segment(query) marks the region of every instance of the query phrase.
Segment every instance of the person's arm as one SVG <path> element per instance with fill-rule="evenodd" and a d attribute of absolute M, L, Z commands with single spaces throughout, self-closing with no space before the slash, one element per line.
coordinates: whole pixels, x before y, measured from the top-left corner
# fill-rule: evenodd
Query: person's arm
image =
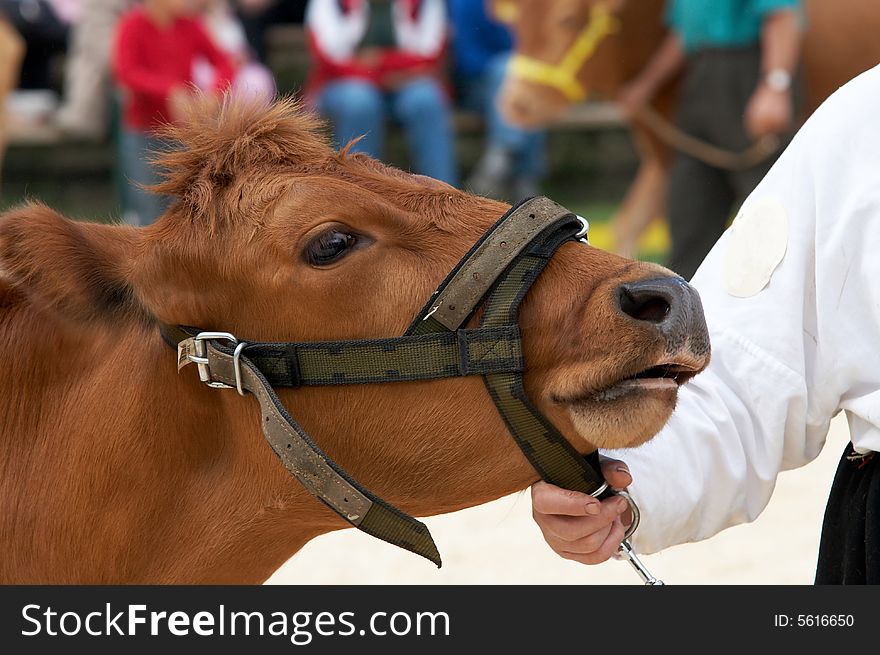
<path fill-rule="evenodd" d="M 766 506 L 780 471 L 802 466 L 816 457 L 822 448 L 832 416 L 842 409 L 848 413 L 854 447 L 880 451 L 880 415 L 876 411 L 880 386 L 880 288 L 876 283 L 880 245 L 880 190 L 874 177 L 880 144 L 880 130 L 874 129 L 874 102 L 880 94 L 880 66 L 850 83 L 819 108 L 747 201 L 732 228 L 721 237 L 693 279 L 703 301 L 712 344 L 712 360 L 707 370 L 681 389 L 677 409 L 662 432 L 641 448 L 607 453 L 626 462 L 633 479 L 631 491 L 642 510 L 642 521 L 633 541 L 641 552 L 653 552 L 676 544 L 705 539 L 730 526 L 754 519 Z M 598 544 L 595 535 L 609 526 L 609 516 L 587 516 L 585 499 L 541 484 L 544 505 L 551 499 L 558 511 L 546 512 L 536 506 L 535 517 L 542 530 L 565 523 L 566 548 L 548 538 L 552 548 L 564 556 L 592 563 L 606 559 L 615 543 Z M 560 523 L 558 505 L 567 497 L 571 504 L 580 499 L 584 512 Z"/>
<path fill-rule="evenodd" d="M 221 92 L 228 88 L 235 76 L 235 67 L 230 57 L 217 47 L 206 31 L 198 23 L 193 23 L 194 35 L 197 50 L 211 65 L 215 71 L 214 92 Z"/>
<path fill-rule="evenodd" d="M 685 50 L 681 39 L 677 33 L 671 30 L 643 70 L 631 81 L 624 86 L 618 95 L 617 100 L 625 116 L 631 118 L 639 109 L 650 101 L 664 85 L 678 73 L 684 65 L 685 59 Z"/>
<path fill-rule="evenodd" d="M 305 24 L 311 49 L 319 64 L 330 66 L 349 66 L 356 61 L 357 49 L 367 29 L 365 15 L 361 12 L 352 11 L 347 14 L 342 11 L 337 0 L 310 0 L 306 11 Z"/>
<path fill-rule="evenodd" d="M 424 0 L 416 21 L 406 15 L 407 10 L 402 3 L 394 3 L 393 10 L 397 37 L 402 54 L 425 60 L 439 60 L 443 54 L 446 46 L 448 34 L 448 26 L 446 8 L 444 0 Z"/>
<path fill-rule="evenodd" d="M 745 117 L 745 126 L 748 133 L 754 137 L 782 133 L 791 127 L 793 118 L 792 84 L 799 57 L 801 46 L 800 16 L 796 9 L 790 8 L 768 13 L 763 21 L 761 41 L 762 59 L 762 77 L 747 107 Z"/>
<path fill-rule="evenodd" d="M 383 50 L 378 67 L 381 72 L 383 84 L 389 88 L 395 88 L 416 76 L 430 76 L 441 77 L 441 66 L 446 48 L 448 33 L 448 25 L 444 0 L 426 0 L 419 13 L 418 20 L 414 21 L 404 14 L 406 10 L 402 5 L 395 3 L 393 11 L 399 48 Z"/>
<path fill-rule="evenodd" d="M 113 59 L 113 69 L 115 77 L 121 86 L 139 95 L 151 96 L 156 99 L 163 99 L 168 98 L 174 88 L 178 85 L 178 81 L 173 77 L 152 71 L 141 64 L 139 53 L 143 47 L 141 36 L 136 23 L 123 20 L 118 30 L 115 41 Z"/>

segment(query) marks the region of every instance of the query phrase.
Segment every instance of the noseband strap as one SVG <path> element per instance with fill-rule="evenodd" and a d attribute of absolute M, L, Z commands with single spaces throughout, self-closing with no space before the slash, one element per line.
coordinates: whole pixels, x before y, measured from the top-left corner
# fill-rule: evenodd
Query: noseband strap
<path fill-rule="evenodd" d="M 202 381 L 213 387 L 237 388 L 240 394 L 252 393 L 260 403 L 262 428 L 266 440 L 289 472 L 309 491 L 354 527 L 426 558 L 440 566 L 440 554 L 426 526 L 364 488 L 319 448 L 283 405 L 272 387 L 390 383 L 481 374 L 492 398 L 518 446 L 545 481 L 600 497 L 611 493 L 599 470 L 596 452 L 585 459 L 531 403 L 522 384 L 524 364 L 517 315 L 522 300 L 560 246 L 585 234 L 585 221 L 547 198 L 532 198 L 509 210 L 474 246 L 439 286 L 403 337 L 371 340 L 291 343 L 244 343 L 225 333 L 208 333 L 185 327 L 162 326 L 163 339 L 178 349 L 178 368 L 197 363 Z M 463 327 L 482 304 L 484 311 L 478 328 Z"/>
<path fill-rule="evenodd" d="M 587 90 L 577 77 L 586 62 L 591 58 L 602 41 L 619 29 L 619 20 L 605 3 L 598 3 L 592 6 L 590 19 L 570 48 L 559 63 L 552 64 L 521 54 L 512 56 L 507 67 L 512 76 L 526 81 L 556 89 L 572 102 L 580 102 L 586 99 L 588 94 Z"/>

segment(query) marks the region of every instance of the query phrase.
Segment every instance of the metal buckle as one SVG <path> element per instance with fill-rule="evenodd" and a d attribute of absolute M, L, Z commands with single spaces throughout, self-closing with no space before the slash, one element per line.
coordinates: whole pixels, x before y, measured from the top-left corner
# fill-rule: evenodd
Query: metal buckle
<path fill-rule="evenodd" d="M 589 222 L 583 217 L 579 215 L 575 215 L 577 220 L 581 223 L 582 226 L 578 233 L 575 234 L 574 238 L 580 242 L 589 245 L 588 236 L 589 226 Z"/>
<path fill-rule="evenodd" d="M 189 361 L 196 364 L 198 369 L 200 380 L 212 388 L 234 388 L 229 385 L 219 382 L 212 381 L 209 366 L 206 341 L 213 340 L 224 340 L 235 346 L 239 343 L 237 338 L 232 334 L 225 332 L 201 332 L 193 337 L 193 345 L 195 350 L 195 354 L 185 356 Z M 237 380 L 240 379 L 240 372 L 236 371 Z"/>
<path fill-rule="evenodd" d="M 629 506 L 632 517 L 632 521 L 625 533 L 624 539 L 629 539 L 639 526 L 640 520 L 640 511 L 632 496 L 627 491 L 621 490 L 616 490 L 615 494 L 625 499 Z"/>

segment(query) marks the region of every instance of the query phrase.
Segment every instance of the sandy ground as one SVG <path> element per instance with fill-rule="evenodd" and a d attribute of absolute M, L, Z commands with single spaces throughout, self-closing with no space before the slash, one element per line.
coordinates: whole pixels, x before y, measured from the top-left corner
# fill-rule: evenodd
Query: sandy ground
<path fill-rule="evenodd" d="M 315 539 L 285 565 L 268 581 L 273 584 L 641 584 L 637 576 L 625 562 L 610 561 L 592 568 L 563 560 L 549 550 L 531 519 L 531 506 L 527 491 L 473 509 L 426 519 L 445 561 L 440 571 L 426 561 L 353 530 L 345 530 Z M 842 413 L 833 423 L 825 448 L 819 458 L 804 468 L 782 473 L 770 504 L 755 523 L 734 527 L 711 539 L 676 547 L 642 559 L 653 573 L 670 584 L 812 584 L 823 511 L 837 462 L 848 438 L 848 429 Z"/>

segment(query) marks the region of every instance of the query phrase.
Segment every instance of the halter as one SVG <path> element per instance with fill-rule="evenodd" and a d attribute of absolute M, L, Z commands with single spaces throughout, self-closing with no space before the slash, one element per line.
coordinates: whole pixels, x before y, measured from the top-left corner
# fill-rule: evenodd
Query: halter
<path fill-rule="evenodd" d="M 529 82 L 551 87 L 561 92 L 569 101 L 578 102 L 585 100 L 588 92 L 576 76 L 586 62 L 590 59 L 601 42 L 619 29 L 620 20 L 612 14 L 604 2 L 592 6 L 590 19 L 559 63 L 555 65 L 521 54 L 514 55 L 509 62 L 509 71 L 513 76 Z"/>
<path fill-rule="evenodd" d="M 358 483 L 314 443 L 283 405 L 272 387 L 293 387 L 385 383 L 480 375 L 517 445 L 543 479 L 555 485 L 603 498 L 619 492 L 631 503 L 634 520 L 627 532 L 627 537 L 637 528 L 638 510 L 625 492 L 612 491 L 600 473 L 596 451 L 585 459 L 531 403 L 523 387 L 524 358 L 517 318 L 520 303 L 559 247 L 572 240 L 586 241 L 588 222 L 545 197 L 529 199 L 512 208 L 479 240 L 439 286 L 402 337 L 384 339 L 293 343 L 262 343 L 241 341 L 227 332 L 205 332 L 193 328 L 161 326 L 163 338 L 178 349 L 178 369 L 196 363 L 201 381 L 214 388 L 235 388 L 240 395 L 253 394 L 261 406 L 261 423 L 265 438 L 286 468 L 304 487 L 354 527 L 383 540 L 420 555 L 441 566 L 441 557 L 426 525 L 389 504 Z M 485 308 L 478 328 L 463 328 L 481 304 Z"/>

